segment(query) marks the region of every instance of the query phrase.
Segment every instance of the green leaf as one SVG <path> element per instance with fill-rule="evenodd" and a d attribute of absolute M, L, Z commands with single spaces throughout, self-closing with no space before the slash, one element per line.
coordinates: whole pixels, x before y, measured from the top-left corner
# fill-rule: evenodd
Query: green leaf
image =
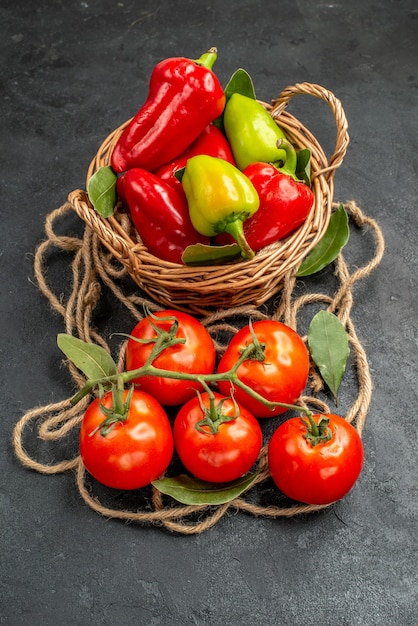
<path fill-rule="evenodd" d="M 247 97 L 254 99 L 256 98 L 253 82 L 250 76 L 247 71 L 239 67 L 232 75 L 224 91 L 226 98 L 226 102 L 234 93 L 238 93 Z"/>
<path fill-rule="evenodd" d="M 245 476 L 235 481 L 228 483 L 212 483 L 199 480 L 186 475 L 178 475 L 177 477 L 160 479 L 152 482 L 152 485 L 162 493 L 170 496 L 174 499 L 183 504 L 190 505 L 217 505 L 229 502 L 236 498 L 254 482 L 257 474 L 253 473 Z"/>
<path fill-rule="evenodd" d="M 303 149 L 297 152 L 297 156 L 296 175 L 298 179 L 304 182 L 308 185 L 310 185 L 311 165 L 311 151 L 308 149 Z"/>
<path fill-rule="evenodd" d="M 117 176 L 109 165 L 99 168 L 89 180 L 87 190 L 90 201 L 97 212 L 104 217 L 110 217 L 113 213 L 117 198 L 116 189 Z"/>
<path fill-rule="evenodd" d="M 334 398 L 337 404 L 337 394 L 346 366 L 347 359 L 350 353 L 347 333 L 343 325 L 335 315 L 327 311 L 320 311 L 314 317 L 311 322 L 308 332 L 308 343 L 311 356 L 318 368 L 323 379 L 333 394 Z"/>
<path fill-rule="evenodd" d="M 180 168 L 174 172 L 174 176 L 181 182 L 185 171 L 186 167 L 181 167 L 183 168 Z"/>
<path fill-rule="evenodd" d="M 311 275 L 321 270 L 335 260 L 349 239 L 349 234 L 348 215 L 342 203 L 331 216 L 328 227 L 323 237 L 302 262 L 296 275 L 300 277 Z"/>
<path fill-rule="evenodd" d="M 57 343 L 59 348 L 76 367 L 86 375 L 89 380 L 95 380 L 114 375 L 117 373 L 116 369 L 116 365 L 113 359 L 105 349 L 99 345 L 87 343 L 69 334 L 62 333 L 57 335 Z"/>
<path fill-rule="evenodd" d="M 195 266 L 211 264 L 221 264 L 234 258 L 240 256 L 240 247 L 236 244 L 217 246 L 208 245 L 199 243 L 187 246 L 183 253 L 182 258 L 183 261 L 186 265 Z"/>

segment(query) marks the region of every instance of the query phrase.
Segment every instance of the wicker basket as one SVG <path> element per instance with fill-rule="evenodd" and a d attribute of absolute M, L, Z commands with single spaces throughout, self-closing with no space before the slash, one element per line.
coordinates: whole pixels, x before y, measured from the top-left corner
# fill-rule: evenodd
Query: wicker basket
<path fill-rule="evenodd" d="M 286 88 L 271 105 L 261 102 L 285 132 L 288 138 L 298 149 L 309 148 L 312 154 L 311 171 L 315 201 L 307 220 L 299 229 L 285 239 L 260 250 L 252 260 L 242 260 L 228 264 L 199 267 L 188 267 L 161 260 L 148 252 L 126 214 L 117 212 L 110 218 L 102 218 L 92 207 L 85 192 L 77 189 L 69 194 L 69 202 L 77 213 L 97 234 L 102 242 L 127 270 L 143 292 L 160 305 L 199 314 L 206 314 L 215 310 L 250 304 L 258 306 L 280 291 L 286 273 L 295 271 L 303 259 L 325 233 L 331 213 L 333 197 L 333 179 L 335 171 L 342 163 L 348 144 L 347 122 L 341 103 L 331 92 L 316 84 L 302 83 Z M 326 102 L 331 109 L 335 119 L 337 131 L 335 151 L 329 160 L 315 137 L 294 117 L 284 110 L 293 96 L 301 94 L 311 95 Z M 109 164 L 112 150 L 128 121 L 109 135 L 100 147 L 88 170 L 87 181 L 98 168 Z"/>

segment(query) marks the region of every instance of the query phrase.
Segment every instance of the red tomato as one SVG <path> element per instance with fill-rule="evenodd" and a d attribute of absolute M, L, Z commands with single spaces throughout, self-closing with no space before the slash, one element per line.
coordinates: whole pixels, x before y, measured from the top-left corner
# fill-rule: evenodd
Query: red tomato
<path fill-rule="evenodd" d="M 167 468 L 172 458 L 174 447 L 171 425 L 164 410 L 158 402 L 148 394 L 134 389 L 126 421 L 116 423 L 106 435 L 101 434 L 99 427 L 106 418 L 100 406 L 99 398 L 95 399 L 86 410 L 80 430 L 80 455 L 87 470 L 96 480 L 109 487 L 126 490 L 141 488 L 159 477 Z M 112 408 L 112 392 L 106 392 L 101 402 L 107 408 Z M 128 391 L 124 391 L 123 398 L 125 399 Z"/>
<path fill-rule="evenodd" d="M 258 361 L 254 359 L 245 360 L 239 367 L 237 371 L 238 378 L 249 387 L 270 401 L 294 404 L 306 386 L 309 370 L 309 353 L 301 337 L 292 329 L 281 322 L 270 320 L 263 320 L 252 323 L 253 330 L 260 344 L 265 346 L 265 361 Z M 245 348 L 253 342 L 249 325 L 239 331 L 231 340 L 218 366 L 218 373 L 224 373 L 232 368 Z M 240 404 L 244 406 L 256 417 L 270 417 L 282 413 L 288 409 L 280 407 L 270 410 L 260 402 L 251 397 L 248 393 L 234 386 L 234 397 Z M 229 395 L 231 391 L 230 381 L 223 381 L 219 383 L 219 391 L 225 395 Z"/>
<path fill-rule="evenodd" d="M 357 430 L 342 417 L 330 413 L 322 417 L 328 418 L 331 438 L 327 441 L 313 445 L 305 436 L 309 430 L 300 417 L 291 418 L 279 426 L 270 439 L 268 451 L 268 464 L 273 481 L 282 492 L 289 497 L 300 502 L 318 505 L 331 503 L 344 497 L 351 489 L 360 475 L 364 458 L 363 444 Z M 314 415 L 313 420 L 317 424 L 322 415 Z"/>
<path fill-rule="evenodd" d="M 210 374 L 214 371 L 216 355 L 214 344 L 212 339 L 205 327 L 195 318 L 188 314 L 173 310 L 165 310 L 152 314 L 158 318 L 175 317 L 178 321 L 177 338 L 185 338 L 185 343 L 168 347 L 152 362 L 155 367 L 175 372 L 181 372 L 189 374 Z M 134 378 L 133 382 L 154 397 L 162 404 L 168 406 L 179 405 L 192 398 L 201 387 L 196 381 L 181 380 L 155 376 Z M 147 360 L 155 342 L 143 344 L 139 343 L 133 339 L 129 339 L 127 344 L 126 357 L 126 370 L 133 370 L 143 366 Z M 131 333 L 132 337 L 143 339 L 155 338 L 157 334 L 150 321 L 159 328 L 167 331 L 172 327 L 174 320 L 152 319 L 149 315 L 139 322 Z"/>
<path fill-rule="evenodd" d="M 181 408 L 174 422 L 173 430 L 175 447 L 180 458 L 185 467 L 197 478 L 210 482 L 226 482 L 237 479 L 249 471 L 258 458 L 262 444 L 262 432 L 258 422 L 244 407 L 238 407 L 239 413 L 236 418 L 219 424 L 217 433 L 212 433 L 209 426 L 203 426 L 204 433 L 200 431 L 195 427 L 205 416 L 200 400 L 205 407 L 209 407 L 209 393 L 204 393 L 199 397 L 195 397 Z M 235 416 L 236 408 L 231 398 L 227 398 L 223 403 L 221 409 L 222 415 Z M 215 403 L 217 407 L 222 396 L 215 393 Z"/>

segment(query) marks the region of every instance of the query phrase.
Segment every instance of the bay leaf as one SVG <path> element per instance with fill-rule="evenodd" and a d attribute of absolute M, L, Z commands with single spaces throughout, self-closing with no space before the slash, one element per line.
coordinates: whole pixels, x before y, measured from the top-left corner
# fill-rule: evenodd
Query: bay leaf
<path fill-rule="evenodd" d="M 95 210 L 103 217 L 110 217 L 113 213 L 117 198 L 116 188 L 117 176 L 112 169 L 111 166 L 103 166 L 98 169 L 89 180 L 87 188 L 88 196 Z"/>
<path fill-rule="evenodd" d="M 191 266 L 196 266 L 210 264 L 221 264 L 234 258 L 240 256 L 241 251 L 239 245 L 234 243 L 234 244 L 219 246 L 215 246 L 197 243 L 186 247 L 181 258 L 185 264 Z"/>
<path fill-rule="evenodd" d="M 346 367 L 346 363 L 350 352 L 347 332 L 337 316 L 327 311 L 320 311 L 313 317 L 308 330 L 308 343 L 311 356 L 318 368 L 323 379 L 331 391 L 337 404 L 337 395 Z"/>
<path fill-rule="evenodd" d="M 110 354 L 102 347 L 96 344 L 88 343 L 68 334 L 60 333 L 57 337 L 57 344 L 60 349 L 77 368 L 86 375 L 89 380 L 96 380 L 117 374 L 116 365 Z"/>
<path fill-rule="evenodd" d="M 341 203 L 338 208 L 332 214 L 326 231 L 324 235 L 318 243 L 302 262 L 297 273 L 298 277 L 308 276 L 318 272 L 324 268 L 337 258 L 343 248 L 349 240 L 349 235 L 348 216 L 344 207 Z"/>
<path fill-rule="evenodd" d="M 174 499 L 183 504 L 190 505 L 220 505 L 231 501 L 237 497 L 253 483 L 257 475 L 256 473 L 252 473 L 229 483 L 214 483 L 202 481 L 187 475 L 182 474 L 172 478 L 168 477 L 161 479 L 152 482 L 153 486 L 162 493 L 170 496 Z"/>
<path fill-rule="evenodd" d="M 248 72 L 242 68 L 238 68 L 232 75 L 226 86 L 224 90 L 227 102 L 234 93 L 238 93 L 247 97 L 254 99 L 256 98 L 254 86 L 252 79 Z"/>
<path fill-rule="evenodd" d="M 311 151 L 308 149 L 302 149 L 297 152 L 297 160 L 296 171 L 295 173 L 298 179 L 304 182 L 308 185 L 310 185 L 311 169 Z"/>

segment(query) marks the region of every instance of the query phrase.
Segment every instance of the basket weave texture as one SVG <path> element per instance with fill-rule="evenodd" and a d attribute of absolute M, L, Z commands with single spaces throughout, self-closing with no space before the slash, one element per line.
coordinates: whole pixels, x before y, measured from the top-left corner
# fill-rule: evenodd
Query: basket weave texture
<path fill-rule="evenodd" d="M 322 237 L 328 225 L 332 209 L 334 186 L 333 182 L 335 171 L 343 161 L 349 141 L 347 120 L 340 101 L 328 90 L 318 85 L 309 83 L 300 83 L 286 88 L 271 104 L 261 102 L 298 150 L 308 148 L 311 152 L 311 172 L 314 203 L 311 212 L 302 226 L 285 239 L 270 245 L 257 252 L 254 258 L 221 265 L 190 267 L 161 260 L 148 252 L 126 213 L 116 211 L 111 218 L 103 218 L 93 208 L 85 191 L 75 190 L 69 194 L 68 200 L 80 218 L 86 222 L 98 236 L 103 244 L 126 269 L 132 278 L 144 292 L 160 305 L 199 314 L 206 314 L 216 310 L 245 305 L 259 306 L 280 291 L 286 275 L 296 271 L 303 259 Z M 328 159 L 315 136 L 285 109 L 294 96 L 305 94 L 321 99 L 331 108 L 336 124 L 336 141 L 334 154 Z M 109 165 L 112 151 L 128 120 L 105 139 L 88 168 L 87 181 L 100 167 Z"/>

